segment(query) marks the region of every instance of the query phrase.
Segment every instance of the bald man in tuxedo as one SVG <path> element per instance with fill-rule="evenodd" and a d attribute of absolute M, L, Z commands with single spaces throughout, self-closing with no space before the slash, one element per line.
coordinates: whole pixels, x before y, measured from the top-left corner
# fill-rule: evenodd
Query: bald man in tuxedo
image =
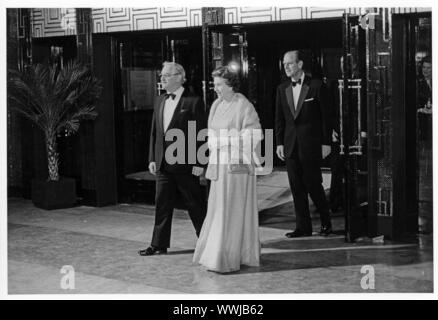
<path fill-rule="evenodd" d="M 276 98 L 276 114 L 275 125 L 276 129 L 277 155 L 281 160 L 285 161 L 290 185 L 293 196 L 296 214 L 296 227 L 294 231 L 286 233 L 286 237 L 293 238 L 312 235 L 312 222 L 310 218 L 308 196 L 309 195 L 320 213 L 321 225 L 320 234 L 326 236 L 332 232 L 332 228 L 329 208 L 322 184 L 321 161 L 331 153 L 331 140 L 332 128 L 329 108 L 326 104 L 326 90 L 321 80 L 311 78 L 303 72 L 303 53 L 296 50 L 286 52 L 283 59 L 283 64 L 288 80 L 278 86 Z"/>

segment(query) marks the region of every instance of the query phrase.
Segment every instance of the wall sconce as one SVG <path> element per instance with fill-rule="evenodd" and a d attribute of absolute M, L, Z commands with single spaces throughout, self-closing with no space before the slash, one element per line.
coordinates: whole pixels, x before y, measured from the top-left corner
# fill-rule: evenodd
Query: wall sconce
<path fill-rule="evenodd" d="M 236 62 L 230 62 L 228 65 L 229 68 L 234 72 L 238 72 L 240 68 L 239 64 Z"/>

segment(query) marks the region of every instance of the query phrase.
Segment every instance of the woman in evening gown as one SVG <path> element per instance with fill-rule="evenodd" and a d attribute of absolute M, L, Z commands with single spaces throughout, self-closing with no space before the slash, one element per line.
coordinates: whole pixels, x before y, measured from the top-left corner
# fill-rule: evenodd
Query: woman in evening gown
<path fill-rule="evenodd" d="M 237 92 L 238 82 L 238 75 L 227 67 L 219 67 L 212 74 L 214 81 L 215 90 L 218 96 L 211 108 L 208 121 L 209 135 L 208 142 L 210 153 L 209 163 L 206 173 L 206 178 L 211 180 L 207 214 L 195 250 L 193 261 L 204 266 L 209 270 L 222 273 L 231 272 L 239 270 L 241 265 L 254 266 L 259 266 L 260 256 L 260 249 L 255 168 L 251 155 L 261 139 L 261 128 L 259 118 L 253 106 L 245 96 Z M 240 158 L 240 163 L 244 162 L 241 158 L 246 158 L 245 164 L 233 165 L 234 161 L 230 159 Z"/>

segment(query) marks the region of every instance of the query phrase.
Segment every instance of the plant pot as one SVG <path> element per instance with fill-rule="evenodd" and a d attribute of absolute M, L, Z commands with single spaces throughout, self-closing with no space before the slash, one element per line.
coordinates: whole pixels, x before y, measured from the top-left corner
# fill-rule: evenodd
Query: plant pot
<path fill-rule="evenodd" d="M 75 206 L 76 200 L 76 191 L 75 180 L 71 178 L 60 178 L 60 181 L 50 181 L 34 179 L 32 181 L 32 200 L 35 206 L 41 208 L 48 210 L 66 208 Z"/>

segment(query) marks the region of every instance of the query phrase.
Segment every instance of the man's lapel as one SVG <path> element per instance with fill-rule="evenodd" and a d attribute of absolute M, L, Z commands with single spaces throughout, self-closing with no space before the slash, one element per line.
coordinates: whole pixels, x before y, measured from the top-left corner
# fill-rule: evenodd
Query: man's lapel
<path fill-rule="evenodd" d="M 158 127 L 158 133 L 164 134 L 163 121 L 163 116 L 165 101 L 166 100 L 164 95 L 162 95 L 158 101 Z"/>
<path fill-rule="evenodd" d="M 170 122 L 167 129 L 173 128 L 176 122 L 181 111 L 182 110 L 184 109 L 184 105 L 186 104 L 186 100 L 185 97 L 187 93 L 187 89 L 186 91 L 185 89 L 181 96 L 176 108 L 175 109 L 174 113 Z"/>
<path fill-rule="evenodd" d="M 301 89 L 297 107 L 296 111 L 294 115 L 295 119 L 297 118 L 301 110 L 305 99 L 309 90 L 309 84 L 308 86 L 309 80 L 310 79 L 306 76 L 303 82 Z"/>
<path fill-rule="evenodd" d="M 290 82 L 290 83 L 285 89 L 286 96 L 288 104 L 293 116 L 295 117 L 295 109 L 293 95 L 292 82 Z"/>

